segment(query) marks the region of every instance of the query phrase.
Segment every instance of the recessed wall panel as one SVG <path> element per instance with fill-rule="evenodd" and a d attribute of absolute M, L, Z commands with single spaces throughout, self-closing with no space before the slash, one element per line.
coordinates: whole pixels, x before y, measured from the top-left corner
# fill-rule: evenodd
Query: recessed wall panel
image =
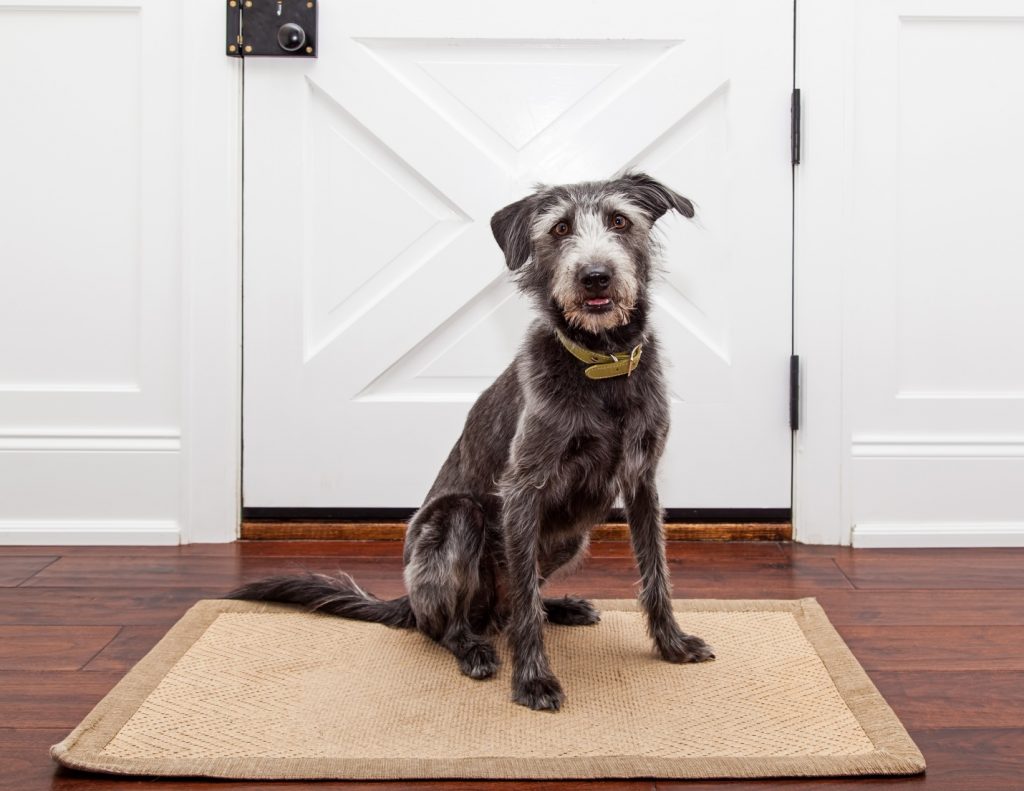
<path fill-rule="evenodd" d="M 0 129 L 0 231 L 3 284 L 0 288 L 0 390 L 28 391 L 69 390 L 135 390 L 139 380 L 141 114 L 140 11 L 133 8 L 60 8 L 0 7 L 3 42 L 0 52 L 0 104 L 5 117 Z"/>

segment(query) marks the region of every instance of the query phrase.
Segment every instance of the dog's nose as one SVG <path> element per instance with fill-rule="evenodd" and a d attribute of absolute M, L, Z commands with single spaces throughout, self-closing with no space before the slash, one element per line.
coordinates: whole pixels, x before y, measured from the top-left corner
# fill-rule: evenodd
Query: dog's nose
<path fill-rule="evenodd" d="M 586 290 L 591 291 L 607 288 L 611 280 L 610 271 L 606 267 L 599 265 L 594 265 L 584 270 L 580 277 L 580 281 Z"/>

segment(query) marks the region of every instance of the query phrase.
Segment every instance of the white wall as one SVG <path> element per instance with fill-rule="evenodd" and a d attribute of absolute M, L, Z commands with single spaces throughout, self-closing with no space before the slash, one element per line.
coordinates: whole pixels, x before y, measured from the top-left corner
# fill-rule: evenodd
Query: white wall
<path fill-rule="evenodd" d="M 228 540 L 236 534 L 237 374 L 238 68 L 223 56 L 223 8 L 217 4 L 164 0 L 42 3 L 20 2 L 1 2 L 0 103 L 5 115 L 0 134 L 0 543 L 102 543 L 163 544 L 189 540 Z M 197 478 L 220 484 L 218 490 L 199 491 Z M 203 300 L 218 288 L 215 305 Z M 181 30 L 193 31 L 183 48 Z"/>
<path fill-rule="evenodd" d="M 1024 206 L 1024 93 L 1024 8 L 1011 0 L 860 0 L 800 4 L 798 79 L 805 101 L 805 154 L 797 175 L 797 349 L 805 364 L 805 419 L 797 450 L 797 521 L 800 540 L 838 540 L 860 546 L 1024 545 L 1024 237 L 1020 232 Z"/>

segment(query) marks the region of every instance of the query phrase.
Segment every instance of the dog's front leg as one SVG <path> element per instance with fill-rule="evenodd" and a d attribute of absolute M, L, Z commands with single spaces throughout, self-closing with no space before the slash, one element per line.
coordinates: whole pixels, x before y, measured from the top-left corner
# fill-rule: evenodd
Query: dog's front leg
<path fill-rule="evenodd" d="M 665 550 L 662 513 L 652 472 L 644 475 L 634 490 L 625 493 L 625 503 L 633 549 L 641 575 L 641 587 L 639 599 L 648 619 L 648 630 L 663 658 L 671 662 L 697 662 L 715 658 L 712 649 L 701 638 L 684 633 L 679 627 L 672 610 L 671 591 Z"/>
<path fill-rule="evenodd" d="M 564 699 L 562 688 L 552 671 L 544 648 L 542 631 L 544 618 L 543 602 L 540 593 L 538 566 L 539 502 L 531 484 L 506 490 L 503 507 L 503 521 L 507 574 L 508 618 L 506 630 L 513 658 L 512 695 L 516 702 L 536 710 L 559 710 Z"/>

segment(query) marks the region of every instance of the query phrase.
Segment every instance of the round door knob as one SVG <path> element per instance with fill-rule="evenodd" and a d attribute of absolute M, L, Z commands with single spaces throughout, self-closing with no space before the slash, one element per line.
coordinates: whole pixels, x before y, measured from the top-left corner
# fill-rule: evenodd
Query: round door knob
<path fill-rule="evenodd" d="M 301 26 L 293 22 L 289 22 L 280 27 L 277 35 L 277 39 L 280 47 L 289 52 L 293 52 L 298 50 L 304 46 L 306 42 L 306 36 L 305 32 Z"/>

